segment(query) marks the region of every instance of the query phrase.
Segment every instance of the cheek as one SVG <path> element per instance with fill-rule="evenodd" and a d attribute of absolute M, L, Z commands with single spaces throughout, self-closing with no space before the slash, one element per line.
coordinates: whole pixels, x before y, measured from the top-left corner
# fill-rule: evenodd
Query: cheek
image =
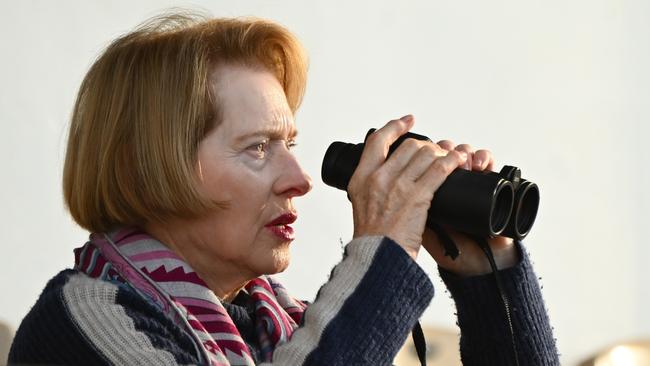
<path fill-rule="evenodd" d="M 227 205 L 238 215 L 251 216 L 259 216 L 270 198 L 272 185 L 268 178 L 249 172 L 239 172 L 239 174 L 233 174 L 226 179 L 222 179 L 211 187 L 211 193 L 216 197 L 221 197 L 230 204 Z"/>
<path fill-rule="evenodd" d="M 268 209 L 271 199 L 271 186 L 269 180 L 255 172 L 251 172 L 243 166 L 236 170 L 224 171 L 220 175 L 206 176 L 202 187 L 209 199 L 221 203 L 222 207 L 217 209 L 209 220 L 216 236 L 221 238 L 221 245 L 228 248 L 229 256 L 241 255 L 255 247 L 255 241 L 267 222 L 272 219 Z"/>
<path fill-rule="evenodd" d="M 233 203 L 237 202 L 241 205 L 250 206 L 245 203 L 255 204 L 259 204 L 259 199 L 270 195 L 273 182 L 273 178 L 271 169 L 261 169 L 255 170 L 243 163 L 233 162 L 230 164 L 203 164 L 203 171 L 201 184 L 201 188 L 210 199 L 226 203 Z"/>

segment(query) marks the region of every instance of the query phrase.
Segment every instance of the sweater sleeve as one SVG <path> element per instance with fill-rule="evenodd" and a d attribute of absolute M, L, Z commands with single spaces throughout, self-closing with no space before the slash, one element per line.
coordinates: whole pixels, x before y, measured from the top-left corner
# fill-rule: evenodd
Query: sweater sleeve
<path fill-rule="evenodd" d="M 291 340 L 277 349 L 273 355 L 273 365 L 390 365 L 414 325 L 433 298 L 433 286 L 428 276 L 406 252 L 388 237 L 362 237 L 352 241 L 346 247 L 344 258 L 332 271 L 330 279 L 319 291 L 315 301 L 306 311 L 303 324 L 294 333 Z"/>
<path fill-rule="evenodd" d="M 22 322 L 13 341 L 8 360 L 8 364 L 115 365 L 162 365 L 197 364 L 192 340 L 169 320 L 164 314 L 133 291 L 115 284 L 90 278 L 73 270 L 65 270 L 52 279 L 35 305 Z"/>
<path fill-rule="evenodd" d="M 505 310 L 492 274 L 462 278 L 439 267 L 440 275 L 455 301 L 461 335 L 460 344 L 461 358 L 464 365 L 517 365 L 514 356 L 512 341 Z M 522 260 L 514 266 L 498 272 L 510 304 L 512 323 L 517 351 L 518 365 L 559 365 L 559 359 L 549 320 L 544 305 L 539 285 L 528 255 L 519 242 L 515 244 Z"/>

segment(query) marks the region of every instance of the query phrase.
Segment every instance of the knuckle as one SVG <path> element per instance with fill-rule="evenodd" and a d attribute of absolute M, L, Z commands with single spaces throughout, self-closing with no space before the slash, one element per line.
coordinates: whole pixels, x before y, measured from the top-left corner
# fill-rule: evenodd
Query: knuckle
<path fill-rule="evenodd" d="M 443 145 L 436 143 L 430 143 L 429 145 L 437 152 L 446 152 L 452 149 L 448 149 L 443 143 Z"/>
<path fill-rule="evenodd" d="M 358 190 L 357 177 L 356 179 L 354 175 L 350 180 L 348 184 L 347 190 L 350 195 L 351 193 L 351 195 L 357 192 Z"/>
<path fill-rule="evenodd" d="M 449 152 L 448 151 L 447 156 L 455 161 L 454 162 L 454 163 L 458 164 L 464 159 L 463 152 L 467 157 L 467 152 L 462 151 L 462 152 L 457 150 L 453 150 Z"/>
<path fill-rule="evenodd" d="M 410 150 L 414 150 L 419 148 L 421 144 L 420 145 L 420 141 L 410 138 L 409 138 L 402 142 L 401 146 L 405 146 L 403 147 Z"/>
<path fill-rule="evenodd" d="M 437 156 L 440 149 L 436 147 L 437 145 L 430 144 L 426 144 L 420 148 L 419 153 L 420 154 L 425 158 L 434 158 Z"/>
<path fill-rule="evenodd" d="M 393 187 L 393 191 L 399 195 L 397 196 L 403 196 L 408 193 L 411 189 L 411 185 L 413 185 L 406 179 L 403 178 L 398 180 L 397 181 Z"/>
<path fill-rule="evenodd" d="M 443 150 L 445 150 L 438 145 L 439 144 L 427 143 L 422 147 L 428 150 L 436 153 L 441 151 Z"/>
<path fill-rule="evenodd" d="M 462 152 L 457 150 L 453 150 L 451 151 L 446 155 L 458 162 L 462 160 L 463 158 Z"/>
<path fill-rule="evenodd" d="M 348 186 L 351 187 L 355 187 L 357 186 L 359 181 L 362 179 L 361 176 L 363 174 L 361 174 L 359 169 L 356 169 L 352 175 L 348 183 Z"/>
<path fill-rule="evenodd" d="M 420 210 L 425 211 L 429 209 L 431 205 L 431 199 L 433 198 L 433 194 L 430 189 L 421 189 L 415 197 L 417 198 L 412 201 L 412 206 L 416 209 Z"/>
<path fill-rule="evenodd" d="M 462 151 L 471 152 L 473 150 L 471 146 L 468 144 L 461 144 L 457 146 L 456 146 L 455 150 Z"/>
<path fill-rule="evenodd" d="M 434 161 L 431 166 L 431 169 L 440 174 L 444 175 L 448 175 L 451 171 L 452 170 L 450 166 L 444 158 L 439 158 Z"/>
<path fill-rule="evenodd" d="M 385 175 L 381 169 L 379 169 L 372 173 L 368 178 L 368 184 L 373 187 L 382 187 L 385 183 L 386 178 Z"/>
<path fill-rule="evenodd" d="M 376 130 L 368 136 L 366 140 L 366 144 L 371 145 L 377 144 L 381 139 L 382 137 L 382 133 L 380 130 Z"/>
<path fill-rule="evenodd" d="M 445 139 L 446 140 L 442 140 L 438 141 L 437 145 L 442 146 L 448 149 L 453 149 L 454 147 L 455 146 L 453 141 Z"/>

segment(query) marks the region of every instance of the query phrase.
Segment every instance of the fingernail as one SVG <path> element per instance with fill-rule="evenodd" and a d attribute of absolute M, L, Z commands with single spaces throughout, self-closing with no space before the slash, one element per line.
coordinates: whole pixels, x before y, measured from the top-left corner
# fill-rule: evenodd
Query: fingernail
<path fill-rule="evenodd" d="M 474 164 L 474 165 L 480 168 L 482 168 L 483 161 L 480 159 L 476 159 L 475 157 Z"/>
<path fill-rule="evenodd" d="M 467 158 L 467 153 L 462 151 L 459 152 L 463 160 L 466 160 Z"/>
<path fill-rule="evenodd" d="M 400 120 L 405 121 L 403 122 L 408 122 L 413 119 L 413 116 L 411 114 L 407 114 L 409 115 L 406 115 L 400 118 Z"/>

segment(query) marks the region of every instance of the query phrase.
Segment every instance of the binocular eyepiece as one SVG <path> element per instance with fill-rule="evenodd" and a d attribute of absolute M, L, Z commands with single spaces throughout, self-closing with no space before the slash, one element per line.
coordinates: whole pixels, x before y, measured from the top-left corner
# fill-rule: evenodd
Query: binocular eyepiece
<path fill-rule="evenodd" d="M 454 170 L 435 193 L 428 214 L 427 226 L 442 225 L 472 235 L 483 237 L 492 237 L 500 235 L 520 240 L 527 236 L 534 223 L 537 213 L 540 199 L 539 190 L 536 184 L 521 178 L 520 168 L 505 165 L 500 172 L 478 172 L 461 169 Z M 340 142 L 333 142 L 329 147 L 324 158 L 321 171 L 322 180 L 328 185 L 345 191 L 360 160 L 365 144 L 363 143 L 356 144 Z M 412 133 L 406 133 L 393 143 L 389 149 L 388 156 L 392 154 L 406 138 L 430 141 L 428 137 Z M 365 139 L 375 130 L 371 129 Z"/>

